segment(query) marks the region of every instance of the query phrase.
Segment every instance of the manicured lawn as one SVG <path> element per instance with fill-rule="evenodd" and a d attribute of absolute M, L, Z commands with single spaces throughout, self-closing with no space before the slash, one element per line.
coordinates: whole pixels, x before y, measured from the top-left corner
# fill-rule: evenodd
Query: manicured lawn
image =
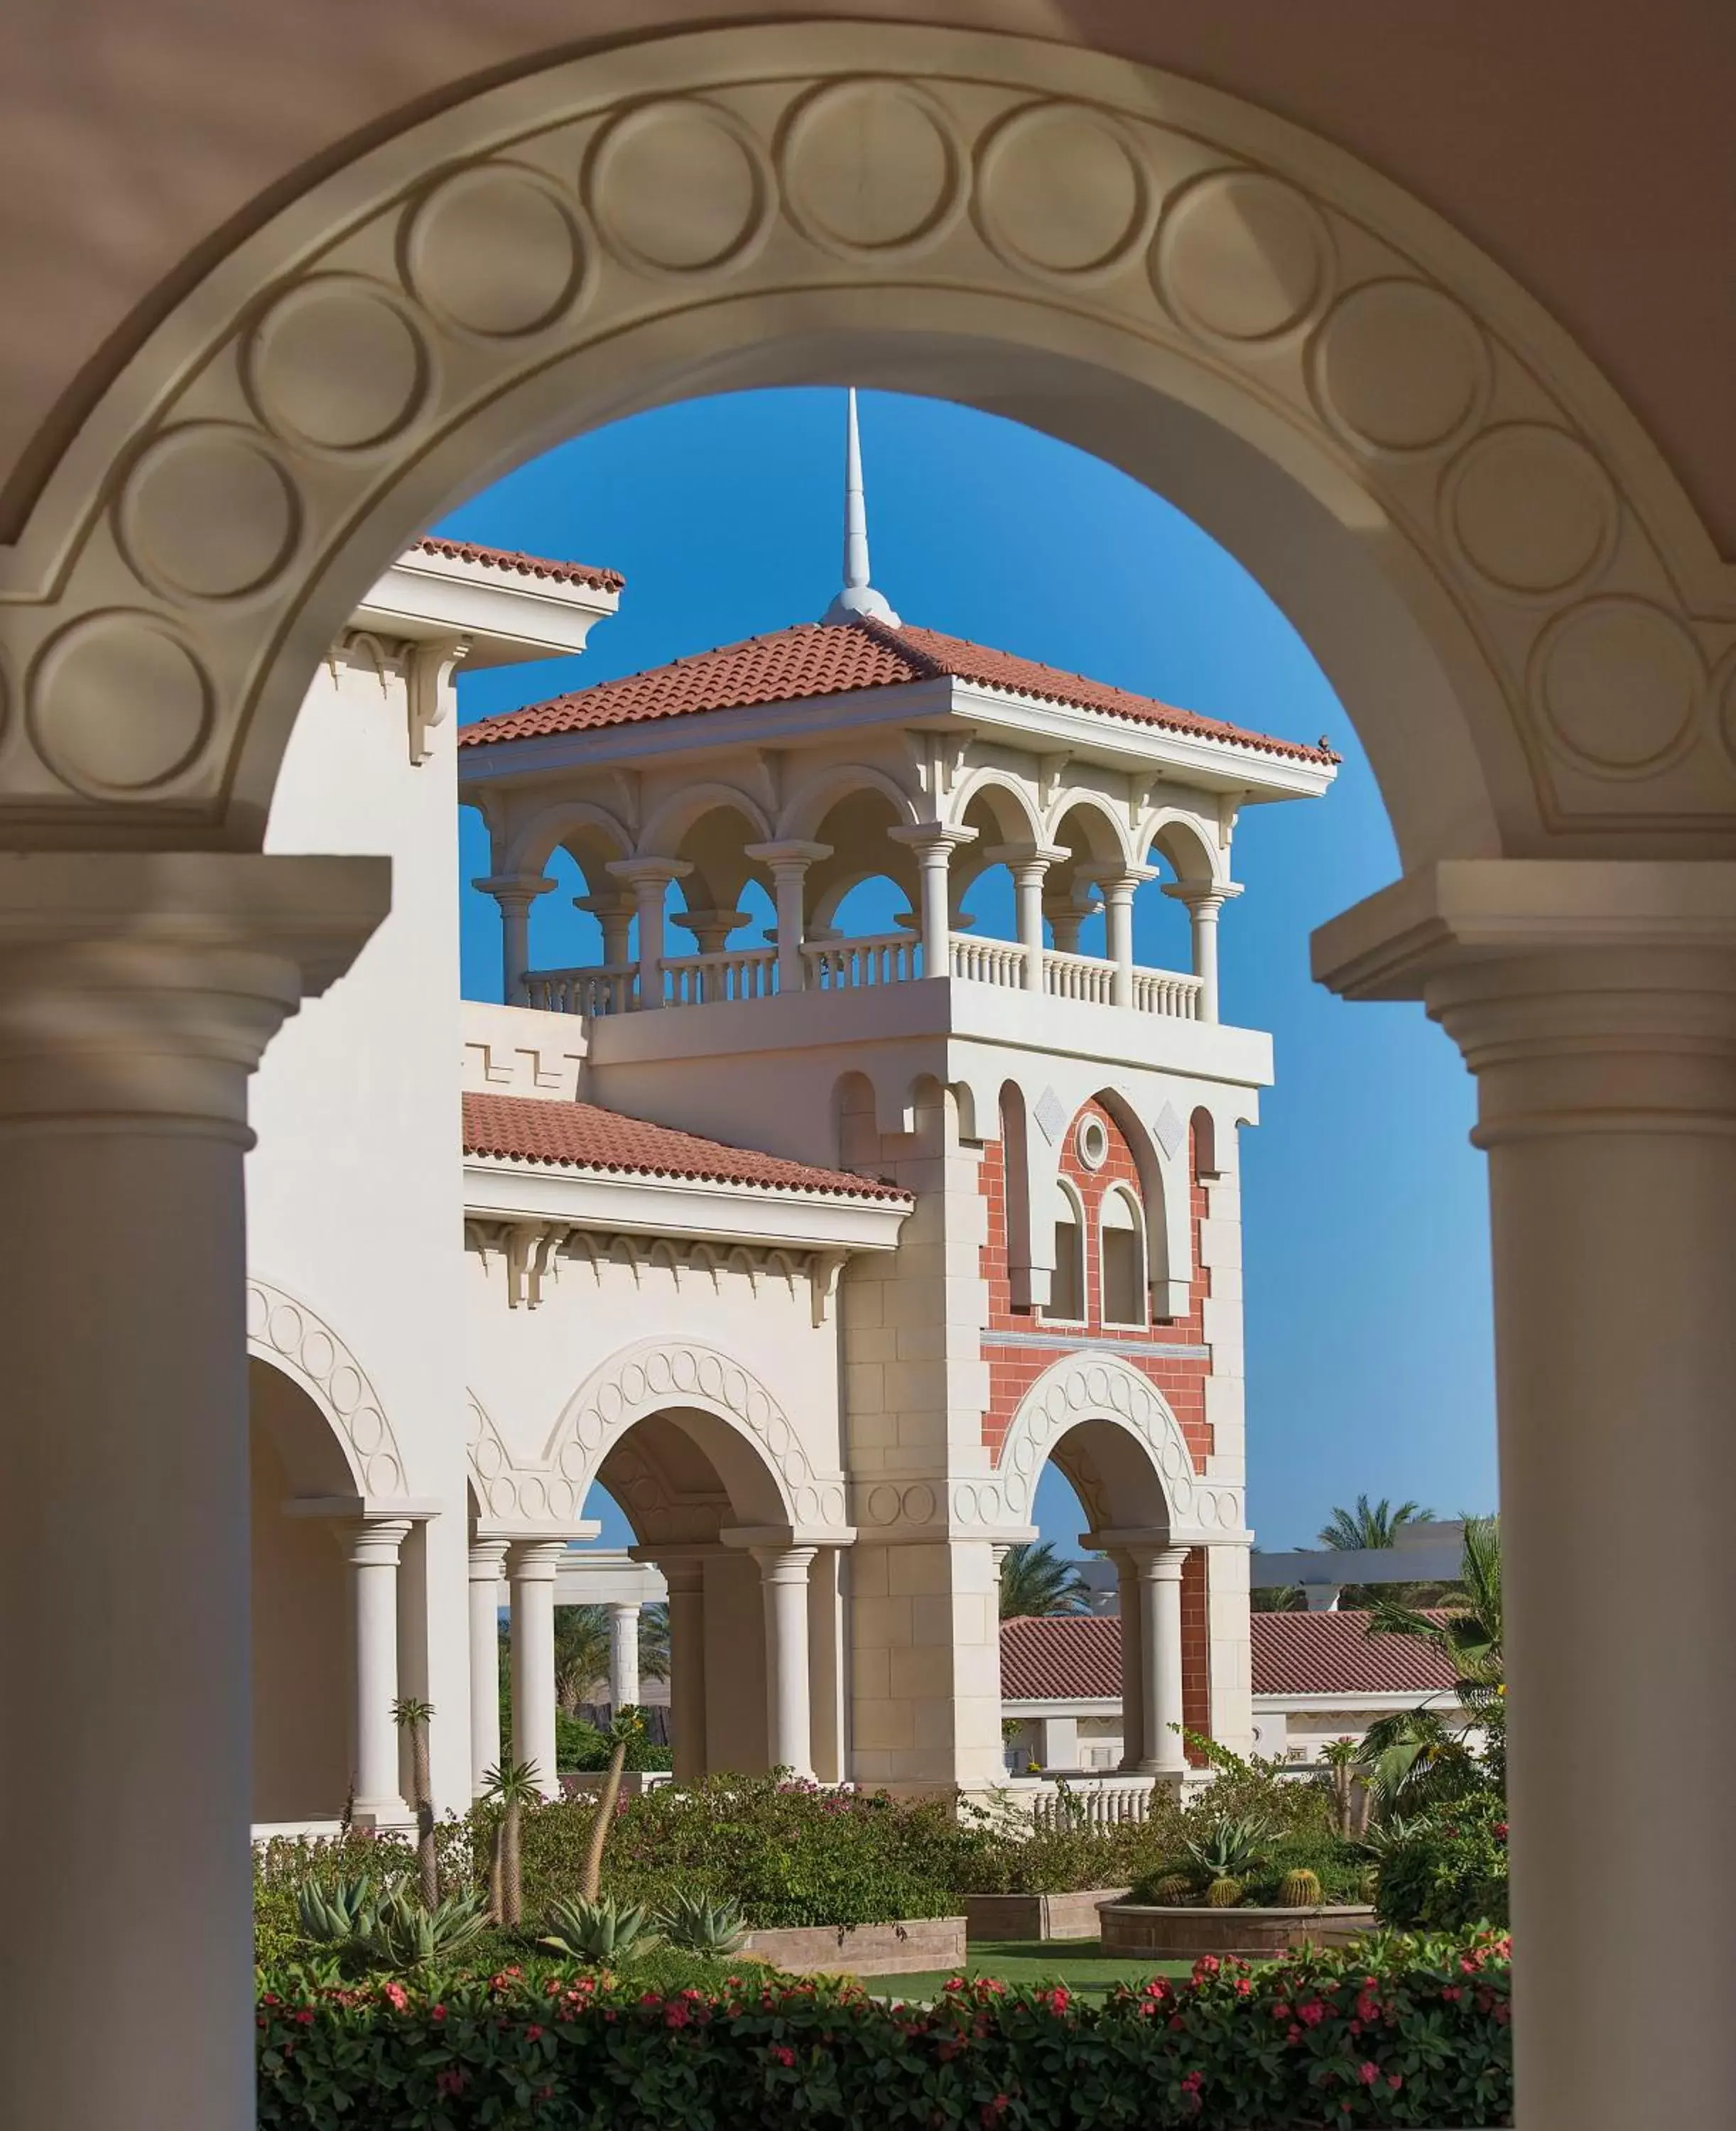
<path fill-rule="evenodd" d="M 1061 1981 L 1074 1994 L 1100 1996 L 1117 1983 L 1140 1981 L 1153 1975 L 1184 1976 L 1192 1972 L 1188 1961 L 1156 1961 L 1104 1953 L 1096 1938 L 1040 1942 L 984 1942 L 972 1947 L 965 1973 L 991 1977 L 1006 1983 L 1033 1985 Z M 866 1979 L 866 1987 L 876 1995 L 925 2000 L 938 1996 L 952 1971 Z"/>

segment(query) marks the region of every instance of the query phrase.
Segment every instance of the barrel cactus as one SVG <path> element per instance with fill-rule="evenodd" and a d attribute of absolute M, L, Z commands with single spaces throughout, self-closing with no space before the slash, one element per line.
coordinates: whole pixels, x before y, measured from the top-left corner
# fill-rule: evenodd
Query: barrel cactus
<path fill-rule="evenodd" d="M 1236 1906 L 1241 1902 L 1244 1890 L 1242 1882 L 1235 1877 L 1226 1875 L 1213 1880 L 1207 1891 L 1206 1902 L 1208 1906 L 1216 1909 Z"/>
<path fill-rule="evenodd" d="M 1190 1902 L 1196 1894 L 1196 1881 L 1186 1873 L 1171 1871 L 1160 1875 L 1150 1884 L 1150 1899 L 1155 1905 L 1164 1906 L 1184 1905 Z"/>
<path fill-rule="evenodd" d="M 1318 1874 L 1309 1868 L 1296 1868 L 1286 1872 L 1279 1884 L 1277 1898 L 1279 1906 L 1288 1908 L 1313 1908 L 1320 1906 L 1322 1899 L 1322 1885 Z"/>

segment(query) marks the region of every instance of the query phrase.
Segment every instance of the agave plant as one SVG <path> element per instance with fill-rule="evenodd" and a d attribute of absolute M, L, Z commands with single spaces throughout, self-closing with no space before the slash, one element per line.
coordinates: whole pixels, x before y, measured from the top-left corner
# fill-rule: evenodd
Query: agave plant
<path fill-rule="evenodd" d="M 428 1909 L 406 1888 L 399 1887 L 380 1903 L 361 1942 L 375 1966 L 399 1971 L 459 1958 L 485 1930 L 490 1920 L 485 1897 L 472 1892 L 447 1898 Z"/>
<path fill-rule="evenodd" d="M 658 1919 L 663 1937 L 673 1947 L 692 1951 L 726 1956 L 739 1951 L 747 1933 L 739 1905 L 732 1897 L 717 1902 L 694 1891 L 678 1893 L 663 1908 Z"/>
<path fill-rule="evenodd" d="M 643 1904 L 623 1907 L 611 1899 L 595 1900 L 581 1898 L 555 1904 L 548 1915 L 548 1929 L 539 1942 L 570 1958 L 599 1966 L 625 1960 L 631 1952 L 648 1953 L 658 1942 Z"/>
<path fill-rule="evenodd" d="M 1212 1881 L 1241 1879 L 1259 1866 L 1264 1859 L 1264 1847 L 1270 1833 L 1270 1822 L 1262 1815 L 1250 1815 L 1218 1821 L 1203 1837 L 1188 1842 L 1185 1851 L 1193 1868 Z"/>
<path fill-rule="evenodd" d="M 328 1887 L 305 1884 L 297 1890 L 296 1904 L 301 1932 L 310 1942 L 342 1950 L 362 1942 L 374 1927 L 381 1899 L 371 1876 L 365 1875 L 354 1880 L 340 1880 Z"/>

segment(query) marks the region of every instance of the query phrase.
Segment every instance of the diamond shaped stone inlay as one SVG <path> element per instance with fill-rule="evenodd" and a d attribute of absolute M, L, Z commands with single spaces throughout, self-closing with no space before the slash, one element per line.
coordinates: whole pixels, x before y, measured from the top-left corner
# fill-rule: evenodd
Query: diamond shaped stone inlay
<path fill-rule="evenodd" d="M 1068 1118 L 1053 1085 L 1045 1088 L 1033 1111 L 1034 1119 L 1050 1144 L 1056 1142 L 1065 1126 Z"/>
<path fill-rule="evenodd" d="M 1184 1127 L 1172 1104 L 1166 1101 L 1154 1125 L 1154 1133 L 1166 1156 L 1173 1161 L 1182 1144 L 1184 1137 Z"/>

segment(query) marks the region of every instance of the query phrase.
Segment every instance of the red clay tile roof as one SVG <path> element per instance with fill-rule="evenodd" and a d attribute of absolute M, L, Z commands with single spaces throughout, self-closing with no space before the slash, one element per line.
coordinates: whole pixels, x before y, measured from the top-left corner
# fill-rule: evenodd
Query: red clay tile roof
<path fill-rule="evenodd" d="M 949 678 L 1296 759 L 1336 763 L 1333 753 L 1242 729 L 1051 667 L 919 627 L 892 627 L 860 615 L 842 624 L 806 624 L 701 654 L 464 726 L 457 734 L 460 745 L 473 746 Z"/>
<path fill-rule="evenodd" d="M 619 591 L 626 582 L 620 572 L 573 562 L 560 561 L 477 544 L 427 537 L 413 543 L 409 552 L 472 563 L 517 575 L 544 579 L 555 583 L 577 583 L 597 589 Z"/>
<path fill-rule="evenodd" d="M 468 1092 L 462 1095 L 462 1136 L 464 1153 L 622 1175 L 671 1177 L 906 1204 L 910 1195 L 875 1180 L 725 1145 L 588 1104 Z"/>
<path fill-rule="evenodd" d="M 1253 1689 L 1255 1694 L 1431 1693 L 1452 1686 L 1451 1667 L 1423 1645 L 1399 1636 L 1368 1637 L 1366 1611 L 1344 1611 L 1334 1613 L 1255 1613 L 1251 1617 Z M 1115 1616 L 1078 1616 L 1011 1620 L 1001 1625 L 1002 1696 L 1013 1700 L 1120 1699 L 1121 1623 Z"/>

